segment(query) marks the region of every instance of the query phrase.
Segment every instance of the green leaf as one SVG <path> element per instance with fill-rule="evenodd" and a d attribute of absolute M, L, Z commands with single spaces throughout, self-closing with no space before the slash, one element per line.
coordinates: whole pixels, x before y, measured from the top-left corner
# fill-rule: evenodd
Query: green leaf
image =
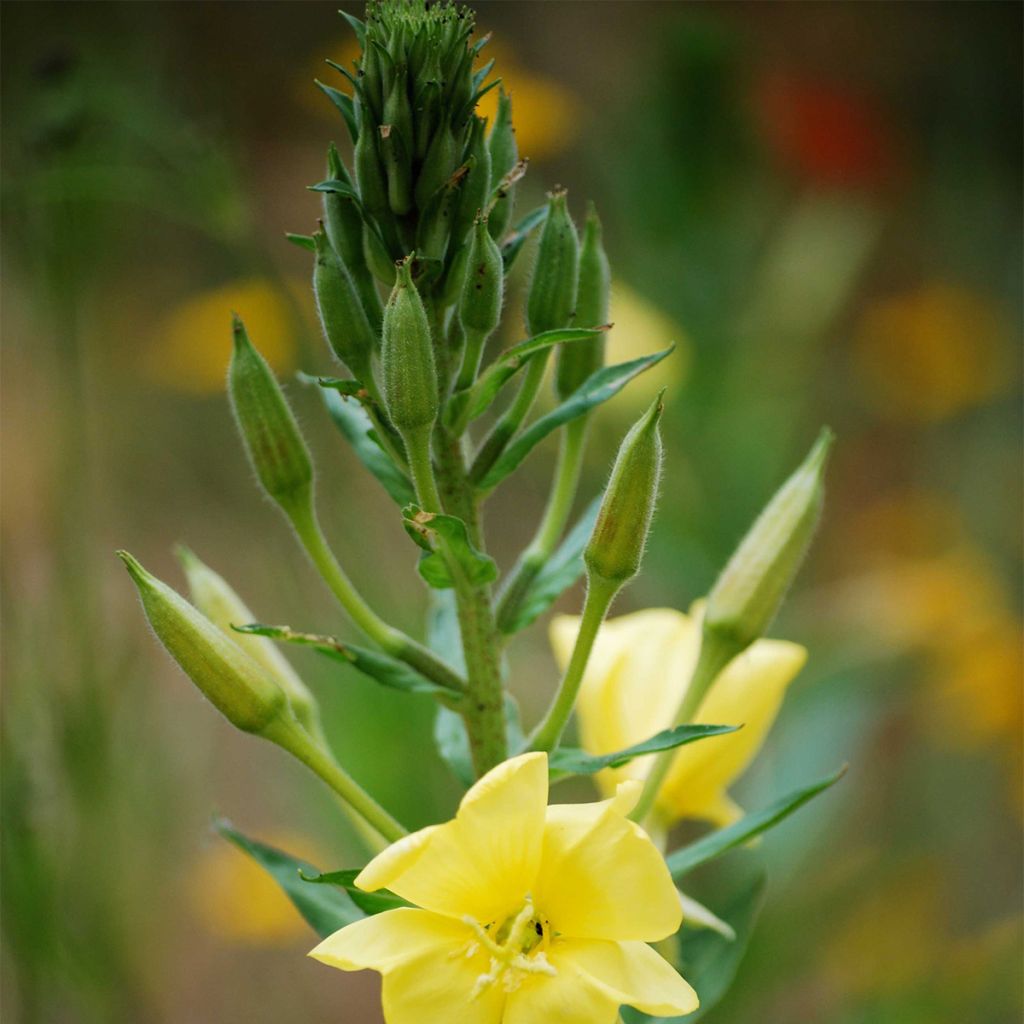
<path fill-rule="evenodd" d="M 677 935 L 680 963 L 679 972 L 695 989 L 700 999 L 700 1008 L 689 1015 L 668 1018 L 651 1016 L 626 1007 L 621 1014 L 626 1024 L 694 1024 L 719 1002 L 731 986 L 748 945 L 761 907 L 765 881 L 763 874 L 759 874 L 741 890 L 721 915 L 735 931 L 735 939 L 730 939 L 710 929 L 683 930 Z"/>
<path fill-rule="evenodd" d="M 285 236 L 288 241 L 301 248 L 315 253 L 315 241 L 312 236 L 305 235 L 286 232 Z"/>
<path fill-rule="evenodd" d="M 304 872 L 299 872 L 302 882 L 331 885 L 344 889 L 354 904 L 368 916 L 412 905 L 389 890 L 380 890 L 373 892 L 368 892 L 355 885 L 355 879 L 362 869 L 347 869 L 310 876 Z"/>
<path fill-rule="evenodd" d="M 355 107 L 352 97 L 316 79 L 315 83 L 337 108 L 341 113 L 347 125 L 353 144 L 358 140 L 359 128 Z"/>
<path fill-rule="evenodd" d="M 786 795 L 764 809 L 747 815 L 738 822 L 709 834 L 668 856 L 667 863 L 674 878 L 678 879 L 698 866 L 749 840 L 779 823 L 818 794 L 834 785 L 846 772 L 846 766 L 822 780 Z"/>
<path fill-rule="evenodd" d="M 322 939 L 344 926 L 362 918 L 364 914 L 345 893 L 334 889 L 313 887 L 303 881 L 301 874 L 319 874 L 318 868 L 275 848 L 248 838 L 239 832 L 226 820 L 218 819 L 212 824 L 215 830 L 250 856 L 271 875 L 305 920 Z"/>
<path fill-rule="evenodd" d="M 452 695 L 452 691 L 432 681 L 407 664 L 387 654 L 340 641 L 333 637 L 296 631 L 287 626 L 278 626 L 259 623 L 231 626 L 237 632 L 268 637 L 275 640 L 311 647 L 329 658 L 349 665 L 387 687 L 407 692 Z"/>
<path fill-rule="evenodd" d="M 664 730 L 642 742 L 615 752 L 603 755 L 591 755 L 580 749 L 562 747 L 554 751 L 549 757 L 549 770 L 553 776 L 562 777 L 568 775 L 593 774 L 609 767 L 615 768 L 620 767 L 637 757 L 675 748 L 709 737 L 736 732 L 741 726 L 690 724 Z"/>
<path fill-rule="evenodd" d="M 333 423 L 349 443 L 360 461 L 381 484 L 394 501 L 401 506 L 405 506 L 416 498 L 412 486 L 405 474 L 395 465 L 374 440 L 374 429 L 368 415 L 359 402 L 346 397 L 330 387 L 319 388 L 322 398 Z M 316 383 L 316 378 L 300 373 L 300 379 L 306 383 Z"/>
<path fill-rule="evenodd" d="M 440 589 L 454 587 L 454 582 L 446 558 L 438 548 L 437 538 L 441 538 L 467 581 L 476 587 L 491 582 L 497 577 L 497 566 L 493 559 L 479 551 L 470 541 L 465 523 L 457 517 L 440 513 L 426 513 L 413 503 L 403 508 L 404 526 L 410 536 L 425 552 L 418 565 L 418 572 L 430 586 Z"/>
<path fill-rule="evenodd" d="M 675 346 L 662 351 L 623 363 L 601 369 L 594 373 L 565 401 L 549 413 L 534 422 L 511 443 L 477 483 L 481 491 L 489 491 L 508 475 L 514 471 L 536 445 L 558 427 L 582 415 L 615 395 L 631 380 L 669 355 Z"/>
<path fill-rule="evenodd" d="M 485 369 L 470 389 L 456 394 L 450 399 L 446 413 L 450 425 L 458 419 L 468 424 L 486 411 L 504 384 L 516 374 L 532 357 L 558 344 L 579 343 L 595 339 L 607 330 L 606 326 L 592 328 L 565 328 L 545 332 L 517 344 L 506 350 Z"/>
<path fill-rule="evenodd" d="M 520 220 L 501 242 L 500 246 L 504 267 L 507 272 L 512 266 L 523 247 L 530 234 L 546 220 L 548 213 L 548 207 L 545 203 Z"/>
<path fill-rule="evenodd" d="M 341 195 L 360 204 L 360 198 L 354 187 L 349 183 L 339 179 L 329 179 L 307 187 L 307 190 L 320 192 L 335 193 Z"/>
<path fill-rule="evenodd" d="M 502 626 L 505 634 L 512 634 L 528 626 L 547 610 L 564 591 L 576 583 L 584 573 L 583 552 L 593 530 L 601 504 L 601 496 L 597 496 L 591 503 L 558 548 L 534 578 L 521 599 L 512 617 Z"/>
<path fill-rule="evenodd" d="M 340 9 L 338 13 L 346 20 L 355 33 L 358 42 L 361 49 L 365 51 L 366 43 L 366 32 L 365 25 L 361 20 L 350 14 Z"/>

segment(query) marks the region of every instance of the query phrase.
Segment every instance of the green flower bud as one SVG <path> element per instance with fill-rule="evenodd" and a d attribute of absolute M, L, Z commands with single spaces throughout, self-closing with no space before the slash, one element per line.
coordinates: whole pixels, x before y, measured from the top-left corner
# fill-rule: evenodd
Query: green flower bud
<path fill-rule="evenodd" d="M 435 133 L 427 152 L 415 186 L 415 199 L 417 207 L 421 210 L 426 209 L 436 192 L 443 187 L 456 169 L 460 154 L 461 148 L 454 132 L 447 123 L 443 123 Z"/>
<path fill-rule="evenodd" d="M 400 433 L 412 432 L 433 425 L 437 417 L 439 401 L 437 379 L 430 330 L 425 308 L 411 276 L 411 255 L 398 266 L 396 283 L 384 311 L 382 361 L 383 393 L 385 405 L 390 419 Z"/>
<path fill-rule="evenodd" d="M 469 169 L 462 183 L 460 193 L 456 218 L 452 233 L 455 244 L 461 248 L 466 240 L 480 212 L 486 208 L 489 199 L 491 186 L 491 160 L 484 133 L 485 121 L 475 116 L 472 120 L 468 150 L 469 156 Z"/>
<path fill-rule="evenodd" d="M 589 573 L 609 582 L 624 583 L 637 573 L 641 562 L 659 490 L 662 455 L 659 421 L 663 411 L 663 390 L 623 439 L 601 504 L 593 532 L 584 552 L 584 560 Z"/>
<path fill-rule="evenodd" d="M 704 632 L 728 638 L 739 652 L 764 634 L 773 620 L 806 553 L 820 517 L 824 498 L 824 475 L 828 454 L 834 439 L 832 432 L 825 427 L 805 460 L 773 497 L 743 539 L 716 582 L 709 596 L 704 621 Z"/>
<path fill-rule="evenodd" d="M 322 736 L 317 701 L 274 642 L 266 637 L 238 632 L 231 628 L 255 622 L 255 617 L 231 586 L 187 548 L 179 547 L 177 553 L 188 580 L 192 605 L 256 662 L 283 690 L 296 717 L 306 730 L 317 739 Z"/>
<path fill-rule="evenodd" d="M 497 114 L 488 139 L 488 145 L 491 161 L 491 180 L 496 184 L 502 180 L 518 162 L 519 156 L 512 119 L 512 98 L 505 92 L 503 87 L 499 87 Z M 501 239 L 510 225 L 514 209 L 514 190 L 510 189 L 503 195 L 499 195 L 489 218 L 489 230 L 494 238 Z"/>
<path fill-rule="evenodd" d="M 273 722 L 290 714 L 285 693 L 266 671 L 216 626 L 171 588 L 150 574 L 126 551 L 118 551 L 138 589 L 146 616 L 161 643 L 198 688 L 235 727 L 246 732 L 261 733 Z"/>
<path fill-rule="evenodd" d="M 500 322 L 503 293 L 504 269 L 500 249 L 489 233 L 486 219 L 480 218 L 476 223 L 468 252 L 468 259 L 463 274 L 463 283 L 458 310 L 465 346 L 464 357 L 457 385 L 460 390 L 469 387 L 476 378 L 482 354 L 487 341 Z"/>
<path fill-rule="evenodd" d="M 354 155 L 354 165 L 359 194 L 365 210 L 374 217 L 380 219 L 390 211 L 386 176 L 378 149 L 379 132 L 376 127 L 369 123 L 371 119 L 368 111 L 364 111 L 363 129 L 360 133 L 355 146 Z"/>
<path fill-rule="evenodd" d="M 540 239 L 536 261 L 527 299 L 526 319 L 529 331 L 534 335 L 568 326 L 572 320 L 577 296 L 579 248 L 576 230 L 567 208 L 567 191 L 558 188 L 549 195 L 548 214 Z"/>
<path fill-rule="evenodd" d="M 364 252 L 367 264 L 374 277 L 389 288 L 393 287 L 396 279 L 395 262 L 390 256 L 385 245 L 376 231 L 368 227 L 364 234 Z"/>
<path fill-rule="evenodd" d="M 268 495 L 288 512 L 309 507 L 312 502 L 313 470 L 311 457 L 293 414 L 271 369 L 251 343 L 240 318 L 234 315 L 234 349 L 228 375 L 229 393 L 239 430 L 256 474 Z"/>
<path fill-rule="evenodd" d="M 324 232 L 319 230 L 314 236 L 316 251 L 314 267 L 314 288 L 316 303 L 324 334 L 333 352 L 348 368 L 356 379 L 368 386 L 373 387 L 372 354 L 377 340 L 350 277 Z"/>
<path fill-rule="evenodd" d="M 595 209 L 591 203 L 588 213 L 580 255 L 577 298 L 573 325 L 580 327 L 599 327 L 609 323 L 610 267 L 602 242 L 602 228 Z M 564 400 L 604 364 L 605 334 L 601 335 L 590 342 L 559 346 L 556 376 L 556 389 L 558 396 Z"/>

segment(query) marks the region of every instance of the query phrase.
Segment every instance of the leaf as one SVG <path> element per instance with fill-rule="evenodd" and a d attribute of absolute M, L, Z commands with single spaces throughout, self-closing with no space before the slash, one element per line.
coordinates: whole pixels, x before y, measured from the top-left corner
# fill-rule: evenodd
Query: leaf
<path fill-rule="evenodd" d="M 302 882 L 337 886 L 343 888 L 353 903 L 369 917 L 378 913 L 410 906 L 408 902 L 389 890 L 378 890 L 374 892 L 368 892 L 355 885 L 355 879 L 362 869 L 347 869 L 310 876 L 304 872 L 299 873 Z"/>
<path fill-rule="evenodd" d="M 275 848 L 248 838 L 239 832 L 226 819 L 216 819 L 213 824 L 215 830 L 250 856 L 271 875 L 302 916 L 322 939 L 344 926 L 364 917 L 363 913 L 345 893 L 334 889 L 312 887 L 302 880 L 301 873 L 318 874 L 318 868 Z"/>
<path fill-rule="evenodd" d="M 359 19 L 343 10 L 339 10 L 339 14 L 346 20 L 355 33 L 360 49 L 365 50 L 366 40 L 366 33 L 365 24 Z"/>
<path fill-rule="evenodd" d="M 601 497 L 597 496 L 591 503 L 558 548 L 531 582 L 509 620 L 501 625 L 505 634 L 512 634 L 528 626 L 547 610 L 564 591 L 576 583 L 584 572 L 583 552 L 593 530 L 601 503 Z"/>
<path fill-rule="evenodd" d="M 448 422 L 453 423 L 457 420 L 467 423 L 483 414 L 491 404 L 502 386 L 524 366 L 533 356 L 558 344 L 578 343 L 595 339 L 607 330 L 606 326 L 591 328 L 565 328 L 544 332 L 511 347 L 504 352 L 482 372 L 471 388 L 453 396 L 449 403 Z"/>
<path fill-rule="evenodd" d="M 462 716 L 442 705 L 438 710 L 434 725 L 434 739 L 440 755 L 460 782 L 468 788 L 476 779 L 468 738 Z M 522 730 L 518 702 L 508 691 L 504 694 L 507 745 L 511 751 L 523 749 L 525 738 Z"/>
<path fill-rule="evenodd" d="M 452 691 L 429 679 L 407 664 L 387 654 L 340 641 L 333 637 L 296 631 L 287 626 L 278 626 L 259 623 L 231 626 L 236 632 L 267 637 L 275 640 L 311 647 L 327 657 L 350 665 L 362 673 L 369 676 L 382 685 L 407 692 L 452 695 Z"/>
<path fill-rule="evenodd" d="M 694 1024 L 716 1005 L 729 990 L 748 945 L 761 907 L 765 881 L 763 872 L 745 886 L 721 915 L 735 932 L 735 938 L 731 939 L 709 929 L 692 930 L 684 929 L 677 935 L 680 963 L 679 972 L 695 989 L 700 999 L 700 1008 L 689 1015 L 668 1018 L 651 1016 L 629 1008 L 622 1009 L 623 1022 L 630 1024 Z"/>
<path fill-rule="evenodd" d="M 345 121 L 353 143 L 358 140 L 359 128 L 353 99 L 341 91 L 314 78 L 315 83 L 337 108 L 341 113 Z"/>
<path fill-rule="evenodd" d="M 506 272 L 510 269 L 531 233 L 546 220 L 548 213 L 548 208 L 546 204 L 537 208 L 518 222 L 512 230 L 502 241 L 500 245 L 504 268 Z"/>
<path fill-rule="evenodd" d="M 642 742 L 615 752 L 603 755 L 591 755 L 580 749 L 562 747 L 554 751 L 549 757 L 549 769 L 552 775 L 561 777 L 568 775 L 593 774 L 609 767 L 615 768 L 620 767 L 637 757 L 675 748 L 709 737 L 736 732 L 741 726 L 689 724 L 664 730 Z"/>
<path fill-rule="evenodd" d="M 514 470 L 537 444 L 558 427 L 580 416 L 614 396 L 631 380 L 669 355 L 674 350 L 672 346 L 662 351 L 609 367 L 604 367 L 593 374 L 565 401 L 549 413 L 534 422 L 511 443 L 477 483 L 481 491 L 489 491 Z"/>
<path fill-rule="evenodd" d="M 302 249 L 313 252 L 315 251 L 315 241 L 313 237 L 305 235 L 292 233 L 286 233 L 285 236 L 288 241 Z"/>
<path fill-rule="evenodd" d="M 436 538 L 440 537 L 448 554 L 453 558 L 467 581 L 476 587 L 491 582 L 497 577 L 497 566 L 493 559 L 479 551 L 470 541 L 465 523 L 457 517 L 440 513 L 425 512 L 413 503 L 403 509 L 404 525 L 410 536 L 425 552 L 418 565 L 418 572 L 430 586 L 440 589 L 454 587 L 454 582 L 445 555 L 438 550 Z"/>
<path fill-rule="evenodd" d="M 353 186 L 348 182 L 338 179 L 329 179 L 307 187 L 307 190 L 311 191 L 333 193 L 341 195 L 360 204 L 360 199 L 359 195 Z"/>
<path fill-rule="evenodd" d="M 787 794 L 763 810 L 749 814 L 736 823 L 711 833 L 668 856 L 667 863 L 674 878 L 678 879 L 698 866 L 749 840 L 779 823 L 814 797 L 836 783 L 846 772 L 845 766 L 834 774 L 815 783 Z"/>
<path fill-rule="evenodd" d="M 346 398 L 336 390 L 324 387 L 319 389 L 323 400 L 332 421 L 352 447 L 358 459 L 381 484 L 396 503 L 403 507 L 415 499 L 412 485 L 404 474 L 381 449 L 372 436 L 373 426 L 366 412 L 358 402 Z M 301 373 L 300 379 L 307 383 L 314 383 L 317 379 Z"/>

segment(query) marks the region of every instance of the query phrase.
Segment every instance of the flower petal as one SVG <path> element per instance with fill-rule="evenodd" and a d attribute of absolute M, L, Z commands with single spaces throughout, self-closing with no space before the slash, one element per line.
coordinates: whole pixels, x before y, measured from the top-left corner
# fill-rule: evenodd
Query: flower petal
<path fill-rule="evenodd" d="M 399 841 L 368 864 L 355 881 L 362 888 L 371 890 L 387 887 L 418 906 L 461 919 L 468 914 L 482 924 L 499 920 L 518 909 L 534 883 L 540 860 L 548 785 L 547 754 L 531 753 L 508 760 L 485 775 L 467 792 L 453 821 L 424 829 Z"/>
<path fill-rule="evenodd" d="M 579 805 L 554 805 L 548 808 L 541 865 L 534 894 L 536 905 L 550 921 L 556 933 L 574 937 L 655 941 L 675 932 L 682 921 L 679 900 L 663 858 L 644 831 L 624 816 L 635 802 L 639 788 L 637 782 L 622 783 L 616 798 L 598 803 Z"/>
<path fill-rule="evenodd" d="M 578 705 L 581 741 L 585 749 L 594 754 L 609 753 L 646 739 L 671 724 L 681 701 L 697 655 L 699 632 L 693 618 L 671 609 L 649 609 L 607 621 L 600 630 L 582 684 Z M 579 628 L 579 617 L 561 616 L 552 622 L 551 640 L 558 662 L 565 667 Z M 651 758 L 642 758 L 619 769 L 602 771 L 596 778 L 603 793 L 613 793 L 617 782 L 625 778 L 644 778 Z"/>
<path fill-rule="evenodd" d="M 561 1024 L 614 1024 L 618 1019 L 619 1003 L 601 987 L 593 985 L 571 958 L 559 956 L 559 949 L 565 945 L 557 942 L 548 952 L 548 959 L 557 972 L 554 976 L 532 975 L 523 979 L 519 987 L 509 994 L 502 1024 L 538 1024 L 542 1022 L 557 1022 Z"/>
<path fill-rule="evenodd" d="M 360 920 L 328 937 L 308 955 L 324 963 L 344 970 L 375 969 L 384 975 L 383 994 L 384 1013 L 388 1024 L 445 1024 L 454 1020 L 464 1024 L 501 1024 L 506 993 L 498 986 L 488 986 L 474 997 L 477 979 L 489 969 L 489 957 L 476 946 L 473 930 L 461 922 L 423 910 L 402 908 Z"/>
<path fill-rule="evenodd" d="M 574 939 L 565 943 L 556 967 L 563 967 L 570 960 L 590 985 L 604 992 L 619 1005 L 630 1005 L 643 1012 L 657 1016 L 675 1016 L 693 1012 L 699 1006 L 699 999 L 693 989 L 660 954 L 643 942 L 614 942 Z"/>
<path fill-rule="evenodd" d="M 659 811 L 668 818 L 698 817 L 724 825 L 736 819 L 738 810 L 725 794 L 725 790 L 743 771 L 759 751 L 777 715 L 787 688 L 806 661 L 807 652 L 802 646 L 785 641 L 760 640 L 731 662 L 712 687 L 696 715 L 695 722 L 711 724 L 744 724 L 738 732 L 679 748 L 658 798 Z"/>

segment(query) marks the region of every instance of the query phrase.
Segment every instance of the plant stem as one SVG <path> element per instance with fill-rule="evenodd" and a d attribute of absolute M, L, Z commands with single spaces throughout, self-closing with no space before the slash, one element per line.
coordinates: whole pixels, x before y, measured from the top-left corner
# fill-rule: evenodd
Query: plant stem
<path fill-rule="evenodd" d="M 325 748 L 314 743 L 293 717 L 278 717 L 260 734 L 289 752 L 315 773 L 377 832 L 391 843 L 408 834 L 406 829 L 383 808 L 339 765 Z"/>
<path fill-rule="evenodd" d="M 720 673 L 739 651 L 734 643 L 726 641 L 716 635 L 703 631 L 700 652 L 688 686 L 672 725 L 676 726 L 691 722 L 697 713 L 706 694 Z M 656 755 L 637 804 L 629 816 L 639 824 L 653 812 L 659 791 L 671 766 L 676 750 L 670 749 Z"/>
<path fill-rule="evenodd" d="M 572 712 L 591 652 L 600 627 L 614 598 L 621 586 L 621 582 L 607 580 L 592 574 L 588 576 L 587 594 L 581 618 L 580 627 L 569 663 L 563 676 L 553 702 L 544 718 L 531 735 L 527 749 L 549 751 L 557 747 Z"/>
<path fill-rule="evenodd" d="M 422 510 L 426 512 L 437 513 L 442 511 L 441 499 L 438 492 L 431 459 L 431 445 L 432 427 L 429 426 L 421 430 L 407 432 L 404 438 L 413 485 L 416 496 Z"/>
<path fill-rule="evenodd" d="M 288 510 L 291 522 L 310 559 L 334 595 L 358 628 L 383 650 L 410 665 L 435 682 L 457 693 L 466 691 L 466 683 L 447 665 L 426 648 L 401 631 L 383 621 L 369 606 L 356 589 L 337 561 L 324 536 L 315 512 L 311 506 L 301 505 Z"/>
<path fill-rule="evenodd" d="M 558 459 L 552 488 L 544 515 L 532 540 L 521 556 L 509 578 L 499 599 L 496 616 L 499 629 L 504 633 L 517 612 L 521 602 L 537 574 L 551 557 L 560 539 L 570 515 L 579 481 L 587 422 L 586 417 L 580 417 L 566 425 L 561 435 Z"/>

